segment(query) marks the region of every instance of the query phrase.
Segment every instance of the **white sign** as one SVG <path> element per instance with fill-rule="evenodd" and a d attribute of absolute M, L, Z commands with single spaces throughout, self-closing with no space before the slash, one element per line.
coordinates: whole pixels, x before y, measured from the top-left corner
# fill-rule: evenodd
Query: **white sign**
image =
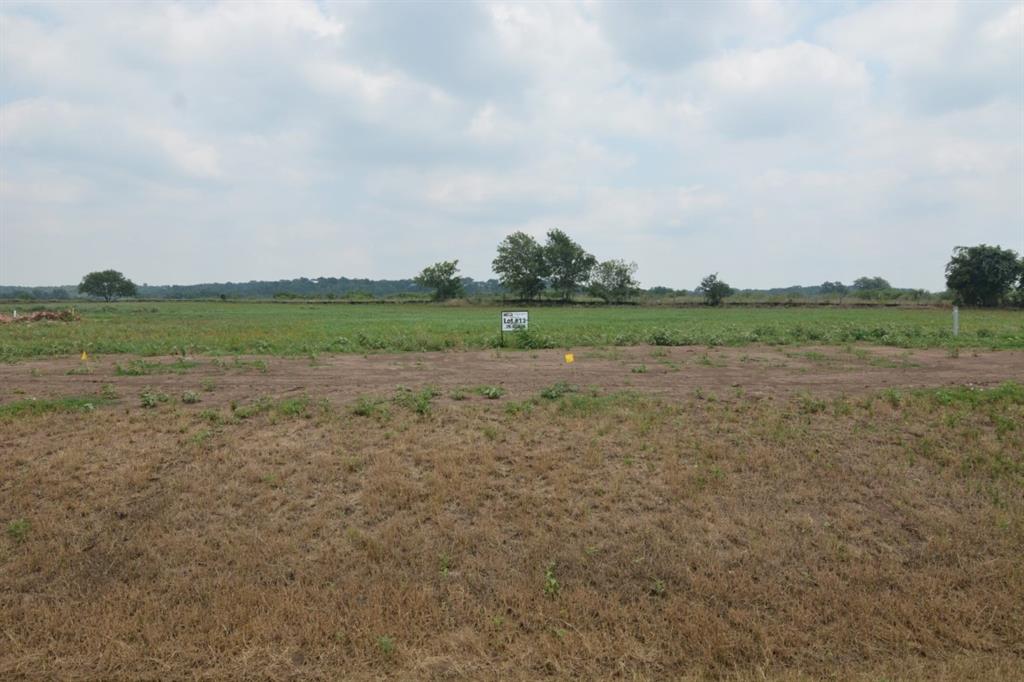
<path fill-rule="evenodd" d="M 528 328 L 528 312 L 524 311 L 507 312 L 503 311 L 501 314 L 501 328 L 502 332 L 510 331 L 524 330 Z"/>

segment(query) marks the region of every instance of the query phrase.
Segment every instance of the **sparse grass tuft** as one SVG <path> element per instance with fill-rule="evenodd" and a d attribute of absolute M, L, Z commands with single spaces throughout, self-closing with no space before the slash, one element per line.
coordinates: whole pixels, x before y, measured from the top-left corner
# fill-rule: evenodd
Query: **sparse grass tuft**
<path fill-rule="evenodd" d="M 388 415 L 388 411 L 384 400 L 376 398 L 361 396 L 353 404 L 351 410 L 354 415 L 366 417 L 383 417 Z"/>
<path fill-rule="evenodd" d="M 54 413 L 89 412 L 94 410 L 96 406 L 111 402 L 110 400 L 102 396 L 73 396 L 51 399 L 38 399 L 30 398 L 0 405 L 0 419 L 8 419 Z"/>
<path fill-rule="evenodd" d="M 18 543 L 24 542 L 30 529 L 30 523 L 24 518 L 16 519 L 8 523 L 6 531 L 9 538 Z"/>
<path fill-rule="evenodd" d="M 540 391 L 540 397 L 549 400 L 556 400 L 568 394 L 577 393 L 579 389 L 575 386 L 571 385 L 563 381 L 554 384 Z"/>
<path fill-rule="evenodd" d="M 561 589 L 561 586 L 555 574 L 555 564 L 551 563 L 545 568 L 544 577 L 544 594 L 549 598 L 553 598 L 557 597 Z"/>
<path fill-rule="evenodd" d="M 399 387 L 393 400 L 395 404 L 406 408 L 420 415 L 425 416 L 431 413 L 432 406 L 431 404 L 433 399 L 441 394 L 440 390 L 433 386 L 427 386 L 418 391 L 414 391 L 405 387 Z"/>
<path fill-rule="evenodd" d="M 377 646 L 381 654 L 388 658 L 392 657 L 396 651 L 396 646 L 394 638 L 388 635 L 382 635 L 377 638 Z"/>
<path fill-rule="evenodd" d="M 119 376 L 139 376 L 170 373 L 179 374 L 187 373 L 191 369 L 198 365 L 196 362 L 178 358 L 174 362 L 167 364 L 156 362 L 150 362 L 142 360 L 134 360 L 125 365 L 119 363 L 115 365 L 115 374 Z"/>

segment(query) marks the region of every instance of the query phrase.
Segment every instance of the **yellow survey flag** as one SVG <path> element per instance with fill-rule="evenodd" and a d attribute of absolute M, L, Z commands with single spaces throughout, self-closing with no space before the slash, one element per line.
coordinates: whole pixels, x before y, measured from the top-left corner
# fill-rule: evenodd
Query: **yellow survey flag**
<path fill-rule="evenodd" d="M 82 361 L 86 361 L 88 360 L 88 356 L 87 352 L 83 350 L 81 354 L 81 359 Z"/>
<path fill-rule="evenodd" d="M 566 353 L 564 357 L 565 357 L 565 361 L 568 365 L 574 362 L 574 357 L 573 353 Z"/>

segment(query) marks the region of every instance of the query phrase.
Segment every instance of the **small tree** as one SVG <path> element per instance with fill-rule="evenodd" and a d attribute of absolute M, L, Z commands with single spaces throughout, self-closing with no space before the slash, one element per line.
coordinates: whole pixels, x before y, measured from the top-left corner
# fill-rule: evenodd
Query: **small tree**
<path fill-rule="evenodd" d="M 697 291 L 703 294 L 706 304 L 712 306 L 720 306 L 725 298 L 732 295 L 734 291 L 728 284 L 718 278 L 717 272 L 705 277 L 697 288 Z"/>
<path fill-rule="evenodd" d="M 821 294 L 833 294 L 838 295 L 839 301 L 841 302 L 844 296 L 848 294 L 849 288 L 840 281 L 831 282 L 826 280 L 820 287 Z"/>
<path fill-rule="evenodd" d="M 572 294 L 582 286 L 588 279 L 592 270 L 597 262 L 595 257 L 587 252 L 564 232 L 556 228 L 547 233 L 547 241 L 544 247 L 544 257 L 550 277 L 552 288 L 561 295 L 562 300 L 569 300 Z"/>
<path fill-rule="evenodd" d="M 639 293 L 638 283 L 634 277 L 637 270 L 636 263 L 627 263 L 622 260 L 608 260 L 595 265 L 591 273 L 589 288 L 591 294 L 602 299 L 607 302 L 622 302 Z"/>
<path fill-rule="evenodd" d="M 137 289 L 135 284 L 121 273 L 112 269 L 103 271 L 92 272 L 86 275 L 78 287 L 78 292 L 91 296 L 102 297 L 108 302 L 117 297 L 133 297 L 137 295 Z"/>
<path fill-rule="evenodd" d="M 533 299 L 542 293 L 546 285 L 545 279 L 548 275 L 547 265 L 544 256 L 544 248 L 531 236 L 523 232 L 515 232 L 504 239 L 498 246 L 498 254 L 492 263 L 492 268 L 499 276 L 501 286 L 523 299 Z"/>
<path fill-rule="evenodd" d="M 890 283 L 885 279 L 879 276 L 873 277 L 868 277 L 864 276 L 856 279 L 853 284 L 853 288 L 862 291 L 870 291 L 883 290 L 892 288 Z"/>
<path fill-rule="evenodd" d="M 977 246 L 969 247 L 958 246 L 954 249 L 952 257 L 946 267 L 946 278 L 947 286 L 955 295 L 955 301 L 959 304 L 983 306 L 996 306 L 1005 301 L 1022 274 L 1022 268 L 1015 251 L 982 244 Z"/>
<path fill-rule="evenodd" d="M 458 270 L 458 260 L 452 261 L 442 261 L 427 267 L 413 279 L 417 285 L 434 290 L 433 296 L 434 300 L 446 300 L 460 296 L 463 291 L 463 281 L 457 274 Z"/>

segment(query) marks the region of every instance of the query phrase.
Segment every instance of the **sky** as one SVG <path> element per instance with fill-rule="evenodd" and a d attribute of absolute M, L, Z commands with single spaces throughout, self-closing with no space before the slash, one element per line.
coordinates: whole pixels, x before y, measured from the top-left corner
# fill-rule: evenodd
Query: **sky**
<path fill-rule="evenodd" d="M 89 271 L 114 267 L 138 283 L 159 284 L 330 276 L 405 279 L 438 260 L 458 259 L 463 276 L 490 279 L 496 245 L 517 229 L 542 238 L 552 227 L 565 230 L 598 258 L 636 261 L 641 284 L 693 289 L 711 271 L 736 287 L 759 288 L 882 275 L 898 286 L 943 290 L 943 270 L 954 246 L 989 243 L 1024 252 L 1024 2 L 609 2 L 547 3 L 117 2 L 25 3 L 0 2 L 0 285 L 75 284 Z"/>

